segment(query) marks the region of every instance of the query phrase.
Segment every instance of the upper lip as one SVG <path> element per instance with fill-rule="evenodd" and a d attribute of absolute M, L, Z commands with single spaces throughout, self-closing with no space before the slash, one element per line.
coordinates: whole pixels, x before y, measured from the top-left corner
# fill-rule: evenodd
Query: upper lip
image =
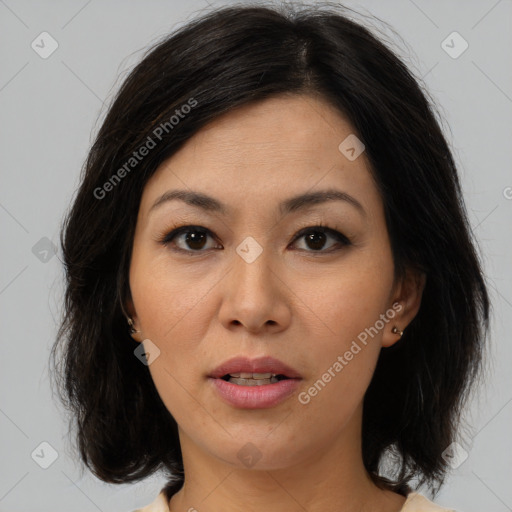
<path fill-rule="evenodd" d="M 211 372 L 210 377 L 217 378 L 221 378 L 227 374 L 243 372 L 250 373 L 271 373 L 277 375 L 283 375 L 289 378 L 301 378 L 301 375 L 294 369 L 279 360 L 269 356 L 265 356 L 252 359 L 242 356 L 237 356 L 226 361 L 221 364 Z"/>

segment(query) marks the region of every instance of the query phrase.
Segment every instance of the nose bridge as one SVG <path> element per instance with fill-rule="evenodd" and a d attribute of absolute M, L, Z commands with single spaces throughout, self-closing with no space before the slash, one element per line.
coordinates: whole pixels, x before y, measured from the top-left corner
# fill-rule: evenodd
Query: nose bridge
<path fill-rule="evenodd" d="M 280 280 L 275 278 L 275 267 L 270 249 L 266 249 L 253 238 L 247 237 L 236 247 L 236 251 L 233 256 L 232 271 L 228 273 L 224 289 L 220 314 L 221 320 L 226 326 L 234 322 L 242 324 L 249 330 L 254 332 L 262 328 L 267 324 L 285 324 L 289 315 L 285 300 L 281 293 Z"/>
<path fill-rule="evenodd" d="M 263 292 L 271 292 L 272 285 L 271 254 L 271 250 L 265 247 L 252 237 L 248 235 L 236 248 L 236 252 L 233 263 L 234 267 L 233 277 L 236 283 L 236 290 L 253 294 Z"/>

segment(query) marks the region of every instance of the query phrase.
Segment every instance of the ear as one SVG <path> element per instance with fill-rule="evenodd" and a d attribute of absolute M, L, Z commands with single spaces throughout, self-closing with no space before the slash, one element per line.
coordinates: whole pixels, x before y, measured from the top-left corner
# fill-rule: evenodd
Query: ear
<path fill-rule="evenodd" d="M 141 330 L 136 313 L 132 298 L 131 299 L 131 295 L 124 303 L 124 309 L 131 319 L 133 325 L 127 324 L 127 328 L 129 332 L 131 337 L 136 341 L 141 342 L 142 340 Z M 132 327 L 136 332 L 131 332 Z"/>
<path fill-rule="evenodd" d="M 130 293 L 128 293 L 128 297 L 124 300 L 123 304 L 123 308 L 124 312 L 128 315 L 129 315 L 133 320 L 136 315 L 135 309 L 132 298 Z"/>
<path fill-rule="evenodd" d="M 391 296 L 392 299 L 389 305 L 391 311 L 397 312 L 387 325 L 382 338 L 382 346 L 387 347 L 391 346 L 401 338 L 400 334 L 392 332 L 394 326 L 400 331 L 404 331 L 414 318 L 418 312 L 420 308 L 423 291 L 426 283 L 426 274 L 417 270 L 408 269 L 405 276 L 395 285 L 394 290 Z"/>

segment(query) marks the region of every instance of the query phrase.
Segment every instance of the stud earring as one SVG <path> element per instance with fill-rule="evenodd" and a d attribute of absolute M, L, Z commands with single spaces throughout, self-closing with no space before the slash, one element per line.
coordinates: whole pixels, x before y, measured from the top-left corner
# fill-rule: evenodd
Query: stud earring
<path fill-rule="evenodd" d="M 403 336 L 403 331 L 399 330 L 395 325 L 392 329 L 392 333 L 397 334 L 401 337 Z"/>
<path fill-rule="evenodd" d="M 140 331 L 135 329 L 133 321 L 130 316 L 129 318 L 128 316 L 127 321 L 127 322 L 130 327 L 130 334 L 134 334 L 142 332 Z"/>

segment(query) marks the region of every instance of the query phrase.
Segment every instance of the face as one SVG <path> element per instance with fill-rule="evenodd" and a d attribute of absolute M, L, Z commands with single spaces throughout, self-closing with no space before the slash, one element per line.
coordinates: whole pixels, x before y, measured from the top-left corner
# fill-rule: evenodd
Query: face
<path fill-rule="evenodd" d="M 205 127 L 159 168 L 145 186 L 139 210 L 129 275 L 132 298 L 128 306 L 147 351 L 161 351 L 148 367 L 161 398 L 180 427 L 180 440 L 209 456 L 243 468 L 240 452 L 250 442 L 258 449 L 258 468 L 275 469 L 301 463 L 339 442 L 355 424 L 381 348 L 400 339 L 390 331 L 395 324 L 403 330 L 405 318 L 399 312 L 400 287 L 393 280 L 394 265 L 387 232 L 382 201 L 370 173 L 364 151 L 358 156 L 340 143 L 355 132 L 351 126 L 327 101 L 308 96 L 280 96 L 232 111 Z M 264 385 L 261 390 L 279 386 L 280 391 L 265 391 L 212 378 L 215 369 L 237 355 L 252 359 L 271 356 L 295 370 L 297 378 Z M 215 200 L 210 203 L 177 199 L 159 200 L 163 194 L 179 190 L 207 195 Z M 288 202 L 294 197 L 329 190 L 340 194 L 317 200 Z"/>

